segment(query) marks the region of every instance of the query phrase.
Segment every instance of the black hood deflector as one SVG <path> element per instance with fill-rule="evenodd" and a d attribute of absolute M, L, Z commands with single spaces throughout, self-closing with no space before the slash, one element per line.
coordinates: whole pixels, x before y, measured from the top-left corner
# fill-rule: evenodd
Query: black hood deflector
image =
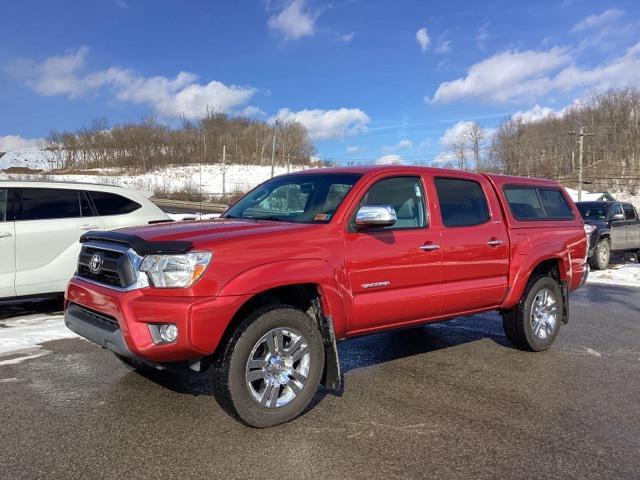
<path fill-rule="evenodd" d="M 115 231 L 91 231 L 82 235 L 80 239 L 80 243 L 85 243 L 90 241 L 94 241 L 112 243 L 128 246 L 140 255 L 159 254 L 180 254 L 185 253 L 193 248 L 193 243 L 188 241 L 148 241 L 138 236 Z"/>

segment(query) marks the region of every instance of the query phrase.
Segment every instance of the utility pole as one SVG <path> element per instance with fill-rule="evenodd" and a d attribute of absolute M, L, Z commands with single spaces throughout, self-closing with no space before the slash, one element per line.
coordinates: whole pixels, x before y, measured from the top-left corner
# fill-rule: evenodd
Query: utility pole
<path fill-rule="evenodd" d="M 222 166 L 221 170 L 222 176 L 222 192 L 223 198 L 226 198 L 226 145 L 223 145 L 222 162 Z"/>
<path fill-rule="evenodd" d="M 271 170 L 271 178 L 275 177 L 274 176 L 275 158 L 276 138 L 278 125 L 278 121 L 277 120 L 275 121 L 273 139 L 272 149 Z"/>
<path fill-rule="evenodd" d="M 583 166 L 584 157 L 583 159 L 584 147 L 584 137 L 593 135 L 585 133 L 584 127 L 580 127 L 578 134 L 574 131 L 570 132 L 570 135 L 576 135 L 578 138 L 577 143 L 578 141 L 578 201 L 582 201 L 583 179 Z"/>

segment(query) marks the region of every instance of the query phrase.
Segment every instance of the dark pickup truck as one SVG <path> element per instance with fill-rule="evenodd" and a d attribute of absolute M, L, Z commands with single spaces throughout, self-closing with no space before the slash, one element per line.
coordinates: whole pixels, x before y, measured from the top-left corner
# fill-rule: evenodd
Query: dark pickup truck
<path fill-rule="evenodd" d="M 578 209 L 579 209 L 586 225 L 590 240 L 588 256 L 592 269 L 605 269 L 609 263 L 611 252 L 630 252 L 640 255 L 640 220 L 634 206 L 628 203 L 596 201 L 577 202 Z"/>

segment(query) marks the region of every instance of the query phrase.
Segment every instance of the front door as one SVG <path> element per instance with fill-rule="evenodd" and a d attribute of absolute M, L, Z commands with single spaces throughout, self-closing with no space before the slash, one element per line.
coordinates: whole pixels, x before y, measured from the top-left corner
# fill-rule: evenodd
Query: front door
<path fill-rule="evenodd" d="M 14 285 L 15 279 L 15 227 L 13 219 L 13 192 L 8 189 L 4 188 L 0 190 L 0 299 L 7 298 L 15 296 L 15 289 Z"/>
<path fill-rule="evenodd" d="M 614 215 L 622 215 L 623 219 L 611 221 L 610 235 L 611 243 L 611 249 L 614 251 L 623 250 L 627 248 L 627 231 L 626 226 L 627 222 L 624 218 L 624 212 L 621 204 L 613 204 L 610 215 L 612 219 Z"/>
<path fill-rule="evenodd" d="M 626 248 L 630 250 L 636 250 L 640 249 L 640 221 L 637 216 L 635 208 L 630 204 L 623 204 L 623 210 L 625 214 L 626 226 Z"/>
<path fill-rule="evenodd" d="M 349 329 L 351 333 L 376 329 L 437 316 L 440 312 L 440 286 L 441 274 L 440 231 L 430 224 L 430 216 L 425 199 L 425 189 L 420 176 L 398 176 L 379 180 L 372 184 L 354 210 L 345 243 L 346 265 L 352 296 L 352 305 Z M 390 205 L 395 209 L 398 220 L 392 227 L 359 229 L 355 225 L 355 216 L 359 208 L 365 205 Z"/>
<path fill-rule="evenodd" d="M 443 302 L 442 311 L 444 315 L 460 314 L 480 308 L 487 308 L 499 305 L 504 297 L 508 288 L 509 240 L 501 211 L 491 187 L 487 181 L 476 175 L 468 178 L 449 178 L 443 177 L 434 179 L 443 227 L 442 234 Z"/>

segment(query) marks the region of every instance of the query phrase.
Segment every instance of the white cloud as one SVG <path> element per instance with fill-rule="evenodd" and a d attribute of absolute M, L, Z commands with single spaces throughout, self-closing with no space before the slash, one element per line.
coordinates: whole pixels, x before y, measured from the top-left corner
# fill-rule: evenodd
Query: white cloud
<path fill-rule="evenodd" d="M 18 135 L 8 135 L 4 136 L 0 136 L 0 152 L 7 152 L 12 150 L 39 146 L 37 145 L 44 140 L 40 138 L 31 139 L 22 137 Z"/>
<path fill-rule="evenodd" d="M 471 66 L 466 77 L 440 84 L 433 98 L 434 102 L 446 103 L 455 100 L 467 98 L 477 98 L 502 102 L 508 101 L 519 97 L 548 91 L 550 80 L 543 74 L 567 64 L 572 60 L 565 48 L 554 48 L 548 51 L 529 51 L 519 52 L 507 51 L 493 55 Z"/>
<path fill-rule="evenodd" d="M 385 155 L 377 159 L 375 162 L 376 165 L 399 165 L 403 163 L 401 157 L 397 155 L 393 154 L 388 154 L 390 155 Z"/>
<path fill-rule="evenodd" d="M 256 91 L 252 88 L 233 85 L 226 85 L 218 81 L 201 84 L 197 82 L 197 75 L 183 71 L 178 73 L 175 78 L 168 78 L 163 76 L 145 77 L 125 69 L 115 67 L 84 74 L 88 48 L 83 46 L 78 51 L 48 58 L 42 62 L 23 61 L 16 64 L 18 73 L 34 91 L 45 96 L 65 95 L 72 99 L 107 91 L 114 95 L 119 101 L 148 105 L 153 108 L 154 112 L 162 117 L 173 118 L 183 115 L 188 118 L 196 118 L 204 116 L 208 110 L 227 113 L 247 103 Z"/>
<path fill-rule="evenodd" d="M 556 117 L 562 114 L 551 108 L 547 107 L 542 107 L 537 104 L 529 110 L 523 111 L 518 111 L 510 116 L 514 120 L 523 123 L 530 123 L 534 122 L 550 117 Z"/>
<path fill-rule="evenodd" d="M 450 41 L 445 39 L 444 36 L 440 36 L 438 40 L 435 49 L 434 47 L 434 52 L 437 54 L 445 54 L 451 51 L 452 50 L 451 43 Z"/>
<path fill-rule="evenodd" d="M 240 114 L 246 117 L 255 118 L 265 117 L 267 115 L 264 111 L 257 107 L 249 105 L 242 110 L 241 110 Z"/>
<path fill-rule="evenodd" d="M 306 36 L 312 36 L 315 32 L 315 22 L 319 15 L 318 13 L 312 14 L 304 11 L 305 4 L 305 0 L 293 0 L 279 13 L 270 17 L 268 21 L 268 28 L 279 32 L 287 39 L 296 40 Z"/>
<path fill-rule="evenodd" d="M 348 154 L 360 152 L 362 149 L 362 147 L 358 146 L 347 146 L 346 150 L 345 150 Z"/>
<path fill-rule="evenodd" d="M 298 122 L 305 126 L 312 140 L 321 140 L 339 138 L 365 132 L 367 131 L 367 126 L 370 122 L 369 116 L 361 110 L 356 108 L 343 108 L 332 110 L 325 110 L 317 109 L 294 112 L 287 108 L 279 109 L 278 113 L 270 118 L 271 123 L 277 120 L 288 122 Z"/>
<path fill-rule="evenodd" d="M 488 28 L 491 22 L 487 22 L 482 25 L 479 29 L 476 36 L 476 44 L 480 50 L 486 50 L 486 43 L 489 37 Z"/>
<path fill-rule="evenodd" d="M 347 43 L 351 42 L 354 38 L 355 36 L 355 32 L 351 32 L 347 34 L 339 34 L 338 37 L 340 40 L 346 43 Z"/>
<path fill-rule="evenodd" d="M 611 23 L 622 17 L 624 12 L 617 9 L 609 9 L 600 14 L 593 14 L 587 17 L 575 24 L 572 30 L 574 32 L 578 32 L 590 29 L 599 28 Z"/>
<path fill-rule="evenodd" d="M 416 40 L 420 47 L 423 52 L 426 52 L 428 49 L 431 41 L 426 27 L 422 27 L 417 31 L 415 36 Z"/>
<path fill-rule="evenodd" d="M 452 163 L 457 163 L 459 162 L 454 153 L 450 152 L 441 152 L 433 159 L 432 164 L 437 165 L 443 165 L 448 166 L 445 164 Z"/>
<path fill-rule="evenodd" d="M 413 142 L 407 139 L 404 139 L 399 141 L 396 145 L 390 146 L 383 146 L 383 150 L 386 152 L 390 152 L 403 149 L 409 149 L 413 148 Z"/>
<path fill-rule="evenodd" d="M 440 144 L 445 147 L 451 147 L 459 140 L 461 136 L 465 135 L 468 131 L 473 122 L 471 121 L 459 121 L 451 127 L 447 129 L 440 139 Z"/>

